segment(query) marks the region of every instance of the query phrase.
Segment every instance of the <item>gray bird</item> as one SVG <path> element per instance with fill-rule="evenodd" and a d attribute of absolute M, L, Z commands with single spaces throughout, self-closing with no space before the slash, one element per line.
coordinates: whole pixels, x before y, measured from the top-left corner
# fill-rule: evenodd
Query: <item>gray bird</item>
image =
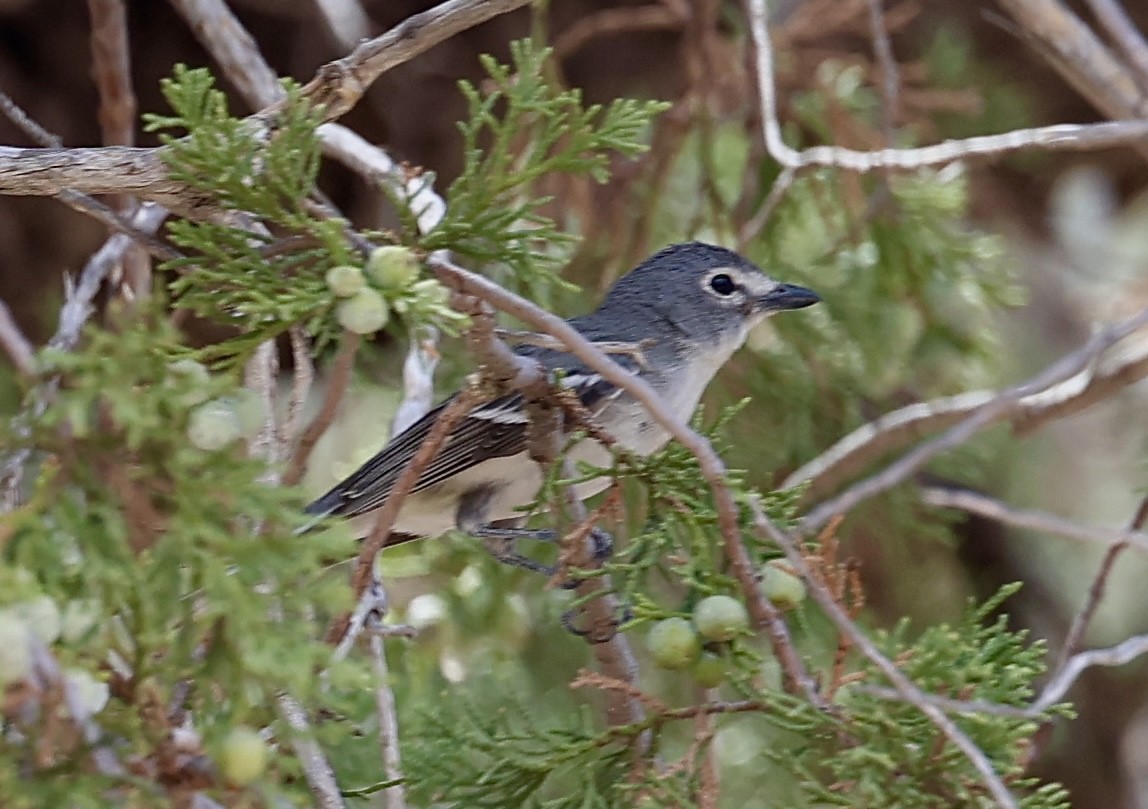
<path fill-rule="evenodd" d="M 751 329 L 774 312 L 807 307 L 821 300 L 812 290 L 773 280 L 749 260 L 728 249 L 698 242 L 667 246 L 618 280 L 595 311 L 568 322 L 590 341 L 641 344 L 641 360 L 628 354 L 614 354 L 611 359 L 650 383 L 680 420 L 689 420 L 710 380 L 746 339 Z M 547 531 L 526 532 L 504 526 L 521 524 L 540 487 L 543 471 L 527 456 L 527 413 L 522 395 L 512 394 L 479 406 L 460 421 L 404 501 L 393 529 L 391 544 L 411 538 L 437 536 L 455 528 L 472 535 L 491 539 L 517 536 L 550 537 Z M 566 352 L 522 345 L 515 352 L 535 360 L 577 394 L 605 430 L 631 451 L 646 456 L 664 446 L 670 436 L 637 402 Z M 362 537 L 370 531 L 374 509 L 378 509 L 450 400 L 446 401 L 399 434 L 356 471 L 305 509 L 317 518 L 332 516 L 357 518 L 351 527 Z M 570 449 L 569 458 L 602 467 L 611 465 L 610 453 L 596 441 L 585 439 Z M 609 479 L 601 477 L 576 485 L 577 497 L 584 499 L 607 488 Z"/>

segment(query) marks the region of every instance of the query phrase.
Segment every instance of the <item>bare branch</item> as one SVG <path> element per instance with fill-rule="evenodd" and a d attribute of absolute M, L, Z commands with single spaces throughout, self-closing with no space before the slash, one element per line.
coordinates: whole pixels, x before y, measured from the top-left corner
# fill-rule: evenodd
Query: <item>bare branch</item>
<path fill-rule="evenodd" d="M 397 708 L 394 693 L 390 686 L 390 678 L 382 636 L 373 633 L 368 640 L 375 677 L 376 714 L 379 724 L 378 732 L 385 777 L 387 781 L 401 781 L 402 775 L 397 718 Z M 383 790 L 382 795 L 385 809 L 404 809 L 407 805 L 403 783 L 398 783 Z"/>
<path fill-rule="evenodd" d="M 789 563 L 807 584 L 809 593 L 841 633 L 850 639 L 856 648 L 880 670 L 903 698 L 927 716 L 944 736 L 965 755 L 979 774 L 998 805 L 1007 809 L 1017 809 L 1017 802 L 985 754 L 955 723 L 943 710 L 939 707 L 891 660 L 882 653 L 856 624 L 819 579 L 814 575 L 801 552 L 796 539 L 773 524 L 764 513 L 756 499 L 750 499 L 750 506 L 754 515 L 755 532 L 763 539 L 774 543 L 783 549 Z"/>
<path fill-rule="evenodd" d="M 883 13 L 883 0 L 867 0 L 870 28 L 874 53 L 881 73 L 882 127 L 886 146 L 893 145 L 896 122 L 899 116 L 899 105 L 900 79 Z"/>
<path fill-rule="evenodd" d="M 105 144 L 132 145 L 134 141 L 137 111 L 137 101 L 131 84 L 130 49 L 127 32 L 127 13 L 123 0 L 88 0 L 87 5 L 92 23 L 91 42 L 93 74 L 100 98 L 99 120 Z"/>
<path fill-rule="evenodd" d="M 392 424 L 391 435 L 396 436 L 417 421 L 431 409 L 434 399 L 434 373 L 440 357 L 437 346 L 438 332 L 434 327 L 426 326 L 411 330 L 408 352 L 403 367 L 403 398 L 396 411 Z"/>
<path fill-rule="evenodd" d="M 459 32 L 475 26 L 492 18 L 528 4 L 531 0 L 448 0 L 428 10 L 411 16 L 387 32 L 360 45 L 347 57 L 324 65 L 303 89 L 314 105 L 324 107 L 326 121 L 334 121 L 352 109 L 379 76 Z"/>
<path fill-rule="evenodd" d="M 988 518 L 1015 527 L 1052 534 L 1079 541 L 1107 546 L 1126 545 L 1148 555 L 1148 535 L 1138 530 L 1113 529 L 1080 523 L 1040 511 L 1014 508 L 995 499 L 969 490 L 930 487 L 922 490 L 921 499 L 931 506 L 957 509 Z"/>
<path fill-rule="evenodd" d="M 800 524 L 801 531 L 807 535 L 819 529 L 835 516 L 847 513 L 862 501 L 887 490 L 907 479 L 937 454 L 961 444 L 981 429 L 1014 411 L 1021 400 L 1055 386 L 1085 369 L 1111 346 L 1148 324 L 1148 308 L 1135 316 L 1112 326 L 1097 334 L 1081 348 L 1067 355 L 1028 381 L 1003 391 L 973 411 L 945 433 L 921 444 L 882 471 L 853 485 L 840 495 L 819 505 L 806 514 Z"/>
<path fill-rule="evenodd" d="M 1088 25 L 1059 0 L 998 0 L 999 4 L 1021 25 L 1025 35 L 1058 73 L 1100 111 L 1112 119 L 1148 118 L 1148 94 L 1141 91 L 1132 75 L 1110 50 L 1093 32 Z"/>
<path fill-rule="evenodd" d="M 784 142 L 778 117 L 773 54 L 767 23 L 768 17 L 765 0 L 748 0 L 750 29 L 754 40 L 765 144 L 770 155 L 782 165 L 797 168 L 808 166 L 831 166 L 852 171 L 866 172 L 882 168 L 914 169 L 979 156 L 993 156 L 1038 146 L 1046 150 L 1086 150 L 1138 143 L 1148 137 L 1148 121 L 1121 121 L 1087 125 L 1066 124 L 1028 129 L 1019 129 L 997 135 L 945 141 L 936 145 L 910 149 L 888 149 L 861 151 L 834 146 L 819 146 L 797 151 Z"/>
<path fill-rule="evenodd" d="M 1000 391 L 973 391 L 907 406 L 884 415 L 844 437 L 824 452 L 787 476 L 779 488 L 790 488 L 808 482 L 808 496 L 819 496 L 831 491 L 842 481 L 851 477 L 879 458 L 929 434 L 950 427 L 1000 395 Z M 1115 392 L 1148 376 L 1148 340 L 1139 339 L 1124 347 L 1106 351 L 1094 363 L 1061 383 L 1020 399 L 1012 412 L 1002 414 L 1018 433 L 1030 432 L 1052 420 L 1073 415 L 1110 396 Z"/>
<path fill-rule="evenodd" d="M 1148 93 L 1148 43 L 1117 0 L 1087 0 L 1088 5 L 1101 24 L 1138 72 L 1141 80 L 1141 86 Z"/>
<path fill-rule="evenodd" d="M 264 60 L 254 39 L 222 0 L 169 0 L 192 29 L 200 43 L 208 50 L 228 79 L 252 108 L 258 110 L 280 102 L 286 96 L 277 75 Z"/>
<path fill-rule="evenodd" d="M 1112 544 L 1108 549 L 1092 581 L 1085 601 L 1069 628 L 1053 671 L 1059 671 L 1066 665 L 1069 658 L 1078 651 L 1083 644 L 1084 636 L 1103 596 L 1106 585 L 1117 559 L 1129 545 L 1125 540 Z M 1128 531 L 1141 531 L 1148 520 L 1148 496 L 1142 498 L 1135 514 L 1129 525 Z"/>
<path fill-rule="evenodd" d="M 280 713 L 292 731 L 290 743 L 301 766 L 309 786 L 317 801 L 317 805 L 325 809 L 344 809 L 345 805 L 331 765 L 327 760 L 320 746 L 314 739 L 302 705 L 287 693 L 280 693 L 276 699 Z"/>
<path fill-rule="evenodd" d="M 361 41 L 367 38 L 371 28 L 371 20 L 358 0 L 314 0 L 314 4 L 341 48 L 349 50 Z"/>
<path fill-rule="evenodd" d="M 35 364 L 34 359 L 35 349 L 21 331 L 10 310 L 4 302 L 0 300 L 0 344 L 16 369 L 21 375 L 27 378 L 33 377 L 35 373 Z"/>
<path fill-rule="evenodd" d="M 1084 671 L 1093 666 L 1120 666 L 1148 653 L 1148 635 L 1136 635 L 1112 647 L 1079 653 L 1070 658 L 1058 675 L 1046 685 L 1032 707 L 1033 713 L 1040 713 L 1060 702 L 1071 687 Z"/>

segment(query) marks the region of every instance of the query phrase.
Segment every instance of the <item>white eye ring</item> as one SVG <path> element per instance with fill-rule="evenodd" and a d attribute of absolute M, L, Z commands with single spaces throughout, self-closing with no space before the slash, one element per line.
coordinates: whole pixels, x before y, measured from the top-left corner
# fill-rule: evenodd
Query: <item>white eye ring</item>
<path fill-rule="evenodd" d="M 709 289 L 718 295 L 724 297 L 728 297 L 732 295 L 740 289 L 740 285 L 727 273 L 718 273 L 709 278 L 707 285 Z"/>

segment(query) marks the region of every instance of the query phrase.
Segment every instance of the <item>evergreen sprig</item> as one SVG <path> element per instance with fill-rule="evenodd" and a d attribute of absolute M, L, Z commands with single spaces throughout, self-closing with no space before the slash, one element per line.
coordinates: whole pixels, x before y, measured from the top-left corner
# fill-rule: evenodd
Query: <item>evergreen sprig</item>
<path fill-rule="evenodd" d="M 468 117 L 458 124 L 464 139 L 464 163 L 462 172 L 451 184 L 446 194 L 447 208 L 445 219 L 421 241 L 425 250 L 448 249 L 482 263 L 500 263 L 510 268 L 517 279 L 530 284 L 553 279 L 552 270 L 566 258 L 566 249 L 576 238 L 560 227 L 543 211 L 550 197 L 537 196 L 536 181 L 552 173 L 584 175 L 602 183 L 607 177 L 610 155 L 631 157 L 648 149 L 644 135 L 652 118 L 668 106 L 661 102 L 621 99 L 606 105 L 584 106 L 579 89 L 558 90 L 547 78 L 550 49 L 540 48 L 528 40 L 511 43 L 512 65 L 502 65 L 488 55 L 481 58 L 489 78 L 479 87 L 465 81 L 458 84 L 468 103 Z"/>

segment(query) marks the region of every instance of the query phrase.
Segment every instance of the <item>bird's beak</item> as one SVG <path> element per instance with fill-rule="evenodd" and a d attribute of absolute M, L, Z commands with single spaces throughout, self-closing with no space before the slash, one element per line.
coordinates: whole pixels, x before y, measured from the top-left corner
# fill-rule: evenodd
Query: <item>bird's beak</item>
<path fill-rule="evenodd" d="M 807 288 L 791 284 L 779 284 L 768 292 L 757 297 L 756 303 L 757 312 L 771 312 L 804 308 L 820 302 L 821 298 L 817 293 Z"/>

